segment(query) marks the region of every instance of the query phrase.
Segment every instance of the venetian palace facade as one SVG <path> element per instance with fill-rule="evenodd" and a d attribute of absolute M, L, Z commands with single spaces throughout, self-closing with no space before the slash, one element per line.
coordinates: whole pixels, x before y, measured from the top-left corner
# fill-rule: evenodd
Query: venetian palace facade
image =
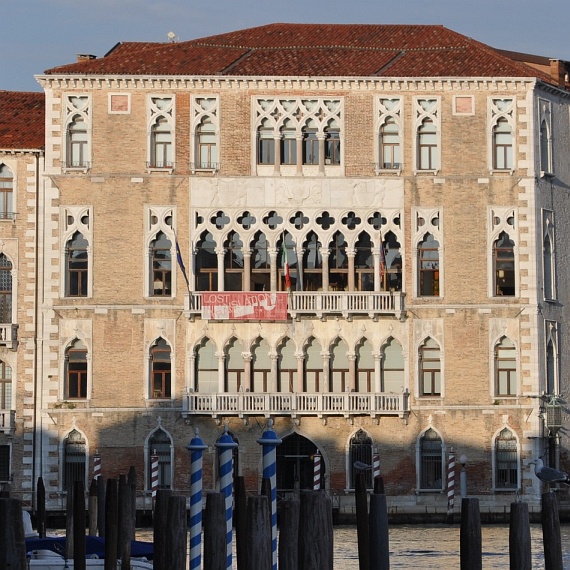
<path fill-rule="evenodd" d="M 570 123 L 569 63 L 557 60 L 497 50 L 439 26 L 327 25 L 275 24 L 191 41 L 118 44 L 102 58 L 87 55 L 37 76 L 46 103 L 42 139 L 28 154 L 4 142 L 0 159 L 0 191 L 10 187 L 18 207 L 0 221 L 0 282 L 4 296 L 10 275 L 12 309 L 1 329 L 14 337 L 0 347 L 5 409 L 0 444 L 0 471 L 16 491 L 30 497 L 41 474 L 51 509 L 61 509 L 67 484 L 77 477 L 90 481 L 96 456 L 107 478 L 137 467 L 140 509 L 149 506 L 151 454 L 159 457 L 159 485 L 185 493 L 189 488 L 189 443 L 197 427 L 205 443 L 204 488 L 215 489 L 218 483 L 217 440 L 227 429 L 237 443 L 234 468 L 253 492 L 262 481 L 260 436 L 270 419 L 279 438 L 277 487 L 280 495 L 312 487 L 314 455 L 322 455 L 321 484 L 341 510 L 353 503 L 354 462 L 378 460 L 392 511 L 445 510 L 448 456 L 466 456 L 469 496 L 478 496 L 484 508 L 501 510 L 519 494 L 536 503 L 542 490 L 527 461 L 542 454 L 549 464 L 569 469 L 567 413 L 569 333 Z"/>

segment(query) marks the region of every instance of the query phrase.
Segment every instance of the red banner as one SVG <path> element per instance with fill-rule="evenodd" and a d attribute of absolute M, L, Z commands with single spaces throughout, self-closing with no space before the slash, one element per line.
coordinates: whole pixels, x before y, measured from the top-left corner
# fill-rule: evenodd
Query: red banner
<path fill-rule="evenodd" d="M 203 319 L 212 320 L 262 320 L 287 321 L 287 292 L 201 292 L 201 315 Z"/>

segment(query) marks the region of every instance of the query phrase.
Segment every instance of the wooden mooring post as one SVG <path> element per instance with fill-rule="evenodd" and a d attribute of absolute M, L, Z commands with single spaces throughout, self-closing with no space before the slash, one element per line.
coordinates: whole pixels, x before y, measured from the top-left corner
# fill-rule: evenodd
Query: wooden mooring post
<path fill-rule="evenodd" d="M 482 547 L 481 524 L 479 505 L 478 499 L 474 498 L 463 498 L 461 508 L 460 547 L 460 570 L 482 570 Z"/>
<path fill-rule="evenodd" d="M 246 570 L 271 570 L 273 562 L 272 557 L 271 521 L 268 497 L 264 495 L 249 497 L 247 500 L 247 524 L 246 538 L 247 560 Z"/>
<path fill-rule="evenodd" d="M 542 521 L 543 542 L 544 552 L 545 570 L 563 570 L 563 565 L 560 522 L 557 498 L 555 493 L 550 492 L 542 494 L 542 513 L 541 517 Z"/>
<path fill-rule="evenodd" d="M 370 498 L 369 529 L 369 565 L 371 569 L 378 570 L 388 570 L 390 569 L 388 517 L 386 496 L 383 494 L 372 494 Z"/>
<path fill-rule="evenodd" d="M 235 480 L 234 501 L 235 505 L 234 510 L 235 537 L 236 543 L 236 558 L 237 570 L 245 570 L 247 562 L 246 540 L 247 510 L 247 498 L 245 484 L 245 480 L 243 476 L 237 476 Z"/>
<path fill-rule="evenodd" d="M 301 491 L 301 497 L 299 535 L 299 570 L 333 570 L 333 541 L 332 504 L 330 498 L 322 491 Z"/>
<path fill-rule="evenodd" d="M 227 564 L 226 521 L 225 498 L 222 493 L 213 492 L 206 495 L 206 504 L 204 514 L 203 553 L 203 570 L 227 570 Z"/>
<path fill-rule="evenodd" d="M 116 479 L 108 479 L 106 484 L 105 517 L 105 561 L 104 566 L 105 570 L 116 570 L 117 562 L 118 513 L 118 483 Z"/>
<path fill-rule="evenodd" d="M 27 570 L 25 536 L 22 513 L 22 505 L 20 500 L 9 498 L 0 498 L 0 568 L 14 570 Z"/>
<path fill-rule="evenodd" d="M 97 521 L 97 526 L 98 536 L 105 537 L 105 516 L 106 494 L 106 482 L 103 475 L 99 475 L 96 480 L 97 482 L 97 502 L 98 506 Z"/>
<path fill-rule="evenodd" d="M 279 570 L 298 570 L 299 566 L 298 561 L 299 535 L 300 502 L 298 498 L 290 498 L 282 500 L 279 515 L 279 525 L 280 529 L 278 545 L 278 550 Z"/>
<path fill-rule="evenodd" d="M 96 479 L 92 479 L 89 487 L 88 504 L 88 534 L 91 536 L 95 536 L 97 532 L 98 505 L 97 496 L 97 483 Z"/>
<path fill-rule="evenodd" d="M 154 570 L 168 570 L 167 561 L 167 553 L 168 543 L 167 539 L 168 527 L 167 528 L 169 498 L 172 496 L 172 491 L 168 489 L 158 489 L 156 495 L 156 500 L 153 521 L 153 533 L 154 551 L 153 564 Z"/>
<path fill-rule="evenodd" d="M 359 566 L 359 570 L 369 570 L 369 531 L 368 524 L 369 520 L 368 513 L 368 494 L 366 486 L 366 475 L 364 471 L 356 471 L 355 480 L 355 499 L 356 515 L 357 537 Z"/>
<path fill-rule="evenodd" d="M 188 545 L 187 542 L 187 526 L 186 503 L 186 497 L 177 495 L 175 496 L 170 496 L 168 502 L 167 525 L 168 530 L 167 539 L 167 566 L 168 570 L 185 570 Z"/>
<path fill-rule="evenodd" d="M 80 480 L 76 480 L 73 486 L 73 557 L 75 570 L 86 570 L 86 534 L 85 536 L 86 524 L 85 497 L 84 481 Z"/>
<path fill-rule="evenodd" d="M 532 568 L 531 537 L 528 506 L 527 503 L 519 502 L 511 503 L 510 514 L 509 537 L 509 557 L 511 570 L 529 570 Z"/>
<path fill-rule="evenodd" d="M 37 481 L 36 515 L 36 529 L 40 538 L 45 538 L 46 534 L 46 510 L 45 487 L 42 477 L 39 477 Z"/>

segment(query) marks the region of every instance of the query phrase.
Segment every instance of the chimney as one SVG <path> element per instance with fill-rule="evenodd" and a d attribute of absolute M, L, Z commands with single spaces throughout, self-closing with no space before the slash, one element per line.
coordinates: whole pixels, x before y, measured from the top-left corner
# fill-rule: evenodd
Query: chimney
<path fill-rule="evenodd" d="M 77 54 L 77 63 L 79 63 L 89 61 L 97 58 L 96 57 L 95 55 L 87 54 Z"/>
<path fill-rule="evenodd" d="M 560 60 L 556 59 L 550 59 L 550 75 L 555 84 L 561 87 L 565 87 L 565 73 L 564 62 Z"/>

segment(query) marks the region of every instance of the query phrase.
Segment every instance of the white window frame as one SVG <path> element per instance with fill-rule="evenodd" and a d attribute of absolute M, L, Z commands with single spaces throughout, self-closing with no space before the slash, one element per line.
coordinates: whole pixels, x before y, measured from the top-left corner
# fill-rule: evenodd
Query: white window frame
<path fill-rule="evenodd" d="M 552 102 L 542 98 L 538 98 L 538 128 L 537 133 L 538 145 L 537 149 L 538 165 L 537 169 L 542 177 L 554 176 L 553 144 L 552 125 Z M 547 132 L 546 149 L 547 154 L 545 163 L 543 155 L 543 146 L 542 125 L 545 124 Z"/>
<path fill-rule="evenodd" d="M 219 122 L 220 110 L 219 96 L 215 95 L 201 95 L 199 96 L 193 96 L 191 102 L 191 126 L 190 162 L 191 172 L 203 171 L 218 172 L 220 168 L 220 154 L 221 150 L 220 137 L 220 126 Z M 213 127 L 215 144 L 217 155 L 217 160 L 206 166 L 200 163 L 199 138 L 199 131 L 200 127 L 207 119 Z"/>
<path fill-rule="evenodd" d="M 516 168 L 517 160 L 516 114 L 516 99 L 510 97 L 492 96 L 487 98 L 487 124 L 488 154 L 487 158 L 488 162 L 488 168 L 491 173 L 505 173 L 512 174 Z M 511 141 L 512 163 L 509 168 L 499 169 L 495 167 L 495 134 L 494 130 L 499 120 L 505 119 L 511 129 Z M 499 102 L 503 102 L 507 105 L 502 109 Z"/>
<path fill-rule="evenodd" d="M 505 423 L 495 432 L 492 438 L 492 492 L 511 493 L 517 493 L 521 488 L 522 481 L 521 480 L 522 476 L 521 465 L 521 449 L 520 440 L 515 430 Z M 497 468 L 496 441 L 500 434 L 504 429 L 508 429 L 513 435 L 517 445 L 517 487 L 511 487 L 507 488 L 497 487 Z"/>
<path fill-rule="evenodd" d="M 161 423 L 160 418 L 159 419 L 157 427 L 150 432 L 147 436 L 144 443 L 144 462 L 145 468 L 144 473 L 144 478 L 145 492 L 149 494 L 152 490 L 152 483 L 149 479 L 149 474 L 152 468 L 151 463 L 152 449 L 150 449 L 149 443 L 153 435 L 160 430 L 164 431 L 169 437 L 171 442 L 170 449 L 170 465 L 171 475 L 170 489 L 174 488 L 175 473 L 174 452 L 174 439 L 172 435 Z"/>
<path fill-rule="evenodd" d="M 404 141 L 403 98 L 399 96 L 393 96 L 388 94 L 381 95 L 375 99 L 375 156 L 377 159 L 375 171 L 377 174 L 393 172 L 400 173 L 404 165 Z M 385 168 L 382 155 L 383 147 L 381 139 L 381 130 L 390 118 L 393 119 L 398 128 L 400 143 L 400 162 L 397 168 Z M 384 102 L 388 100 L 395 102 L 395 107 L 391 109 L 387 108 Z"/>
<path fill-rule="evenodd" d="M 543 281 L 543 297 L 546 302 L 554 302 L 557 300 L 556 273 L 556 263 L 555 218 L 555 214 L 553 210 L 542 209 L 542 259 Z M 548 297 L 545 285 L 547 281 L 547 270 L 546 259 L 544 253 L 544 246 L 547 238 L 550 242 L 551 249 L 550 256 L 550 277 L 549 275 L 551 295 Z"/>
<path fill-rule="evenodd" d="M 441 168 L 442 154 L 441 119 L 441 96 L 423 96 L 413 98 L 413 123 L 414 143 L 412 146 L 413 171 L 415 175 L 420 174 L 437 174 Z M 431 120 L 436 131 L 436 163 L 435 168 L 429 169 L 419 169 L 419 163 L 420 159 L 419 152 L 419 130 L 423 123 L 427 119 Z M 427 111 L 421 106 L 423 101 L 433 102 L 433 107 Z"/>
<path fill-rule="evenodd" d="M 170 173 L 175 169 L 176 147 L 175 125 L 176 109 L 176 100 L 174 95 L 154 94 L 147 95 L 147 169 L 149 172 L 156 171 L 166 171 Z M 170 141 L 172 161 L 160 166 L 155 166 L 155 152 L 154 127 L 160 119 L 164 119 L 170 128 Z M 155 100 L 170 101 L 164 108 L 160 108 L 155 102 Z"/>
<path fill-rule="evenodd" d="M 508 296 L 509 299 L 516 299 L 520 294 L 519 248 L 518 225 L 518 209 L 511 207 L 500 207 L 490 206 L 488 209 L 488 229 L 487 254 L 488 266 L 488 298 L 501 299 L 501 296 L 495 295 L 495 271 L 493 250 L 495 243 L 503 231 L 508 234 L 510 238 L 515 244 L 513 249 L 514 257 L 515 292 L 514 296 Z M 508 222 L 511 218 L 513 222 L 512 225 Z"/>
<path fill-rule="evenodd" d="M 86 172 L 90 170 L 92 158 L 92 99 L 90 94 L 86 93 L 65 93 L 63 96 L 63 107 L 64 116 L 62 138 L 62 168 L 63 172 L 74 171 Z M 70 148 L 69 127 L 79 115 L 85 124 L 86 132 L 85 156 L 81 165 L 74 166 L 69 164 L 71 158 Z M 85 104 L 77 106 L 75 100 L 84 101 Z"/>
<path fill-rule="evenodd" d="M 413 246 L 413 263 L 412 267 L 413 289 L 413 294 L 415 298 L 422 299 L 442 299 L 445 293 L 444 286 L 444 281 L 445 275 L 444 268 L 443 209 L 428 209 L 418 208 L 413 210 L 413 223 L 414 227 Z M 420 244 L 428 233 L 432 234 L 439 244 L 438 252 L 439 256 L 439 295 L 426 297 L 420 294 L 419 279 L 420 272 L 418 255 Z M 437 218 L 438 224 L 433 223 Z"/>
<path fill-rule="evenodd" d="M 560 394 L 560 382 L 559 333 L 559 324 L 555 321 L 545 320 L 544 362 L 544 390 L 548 393 L 548 364 L 547 360 L 548 356 L 548 345 L 551 341 L 554 351 L 554 376 L 553 380 L 554 394 Z"/>
<path fill-rule="evenodd" d="M 447 447 L 444 439 L 440 431 L 430 424 L 430 425 L 421 431 L 416 438 L 416 494 L 441 493 L 446 488 L 447 480 L 446 457 L 447 459 Z M 438 436 L 441 442 L 442 479 L 441 489 L 427 489 L 421 488 L 421 464 L 422 460 L 421 447 L 421 441 L 424 436 L 431 428 Z"/>

